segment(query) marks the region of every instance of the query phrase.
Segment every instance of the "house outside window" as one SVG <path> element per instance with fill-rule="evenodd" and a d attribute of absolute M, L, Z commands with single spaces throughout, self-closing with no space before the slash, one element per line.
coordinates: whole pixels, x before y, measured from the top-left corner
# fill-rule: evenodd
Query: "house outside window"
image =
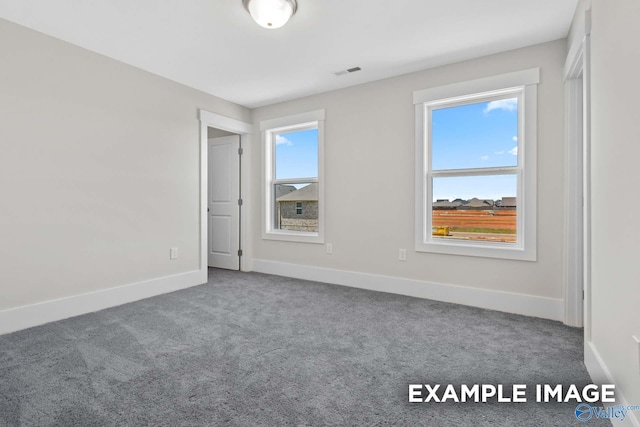
<path fill-rule="evenodd" d="M 413 92 L 416 114 L 416 251 L 498 258 L 536 260 L 536 134 L 537 84 L 539 80 L 539 68 Z"/>
<path fill-rule="evenodd" d="M 263 157 L 265 164 L 263 211 L 263 238 L 267 239 L 314 243 L 323 243 L 324 237 L 323 196 L 324 110 L 311 112 L 261 122 L 263 141 Z"/>
<path fill-rule="evenodd" d="M 276 199 L 277 228 L 283 230 L 304 231 L 313 232 L 318 230 L 318 184 L 314 183 L 288 193 Z"/>

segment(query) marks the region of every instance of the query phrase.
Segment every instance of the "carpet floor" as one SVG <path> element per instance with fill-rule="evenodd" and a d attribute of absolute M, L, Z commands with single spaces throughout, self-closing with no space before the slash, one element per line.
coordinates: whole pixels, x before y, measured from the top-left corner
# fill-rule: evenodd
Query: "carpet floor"
<path fill-rule="evenodd" d="M 307 426 L 377 426 L 408 425 L 433 426 L 560 426 L 585 425 L 574 418 L 576 404 L 512 403 L 408 403 L 408 384 L 417 384 L 525 383 L 531 389 L 537 383 L 586 385 L 590 380 L 582 361 L 582 331 L 556 322 L 445 303 L 261 274 L 211 270 L 208 284 L 25 330 L 0 337 L 0 426 Z M 586 423 L 591 426 L 611 425 L 595 418 Z"/>

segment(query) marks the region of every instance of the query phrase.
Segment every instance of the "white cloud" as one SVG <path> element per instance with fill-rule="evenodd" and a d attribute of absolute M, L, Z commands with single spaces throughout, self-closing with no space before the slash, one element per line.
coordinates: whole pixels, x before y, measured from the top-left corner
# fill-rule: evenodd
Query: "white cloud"
<path fill-rule="evenodd" d="M 517 98 L 513 98 L 511 99 L 505 99 L 494 101 L 489 102 L 487 106 L 484 111 L 484 113 L 488 113 L 493 110 L 497 110 L 514 111 L 517 109 Z"/>
<path fill-rule="evenodd" d="M 501 151 L 494 152 L 494 154 L 498 155 L 502 155 L 506 152 L 504 151 L 505 150 Z"/>
<path fill-rule="evenodd" d="M 489 159 L 489 156 L 487 155 L 483 155 L 482 157 L 481 155 L 481 160 L 485 161 Z"/>
<path fill-rule="evenodd" d="M 276 135 L 276 144 L 279 145 L 284 144 L 288 146 L 294 145 L 293 144 L 293 143 L 285 137 L 281 135 Z"/>
<path fill-rule="evenodd" d="M 511 139 L 515 142 L 519 141 L 518 140 L 518 137 L 516 136 L 515 136 Z"/>
<path fill-rule="evenodd" d="M 518 153 L 518 148 L 517 146 L 513 148 L 514 149 L 509 150 L 509 153 L 513 155 L 517 155 Z"/>

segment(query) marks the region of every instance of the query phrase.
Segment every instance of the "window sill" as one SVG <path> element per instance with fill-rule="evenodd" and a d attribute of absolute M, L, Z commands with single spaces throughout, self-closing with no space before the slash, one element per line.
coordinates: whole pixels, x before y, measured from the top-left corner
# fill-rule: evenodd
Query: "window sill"
<path fill-rule="evenodd" d="M 271 231 L 263 233 L 262 238 L 264 240 L 286 241 L 289 242 L 303 243 L 324 244 L 324 236 L 320 235 L 320 233 L 303 232 L 287 231 Z"/>
<path fill-rule="evenodd" d="M 511 260 L 532 261 L 536 261 L 536 253 L 535 249 L 528 249 L 516 244 L 511 246 L 506 246 L 509 244 L 499 243 L 488 243 L 468 242 L 470 241 L 456 243 L 450 242 L 436 242 L 430 241 L 426 243 L 422 242 L 416 242 L 415 250 L 418 252 L 435 253 L 453 255 L 503 259 Z"/>

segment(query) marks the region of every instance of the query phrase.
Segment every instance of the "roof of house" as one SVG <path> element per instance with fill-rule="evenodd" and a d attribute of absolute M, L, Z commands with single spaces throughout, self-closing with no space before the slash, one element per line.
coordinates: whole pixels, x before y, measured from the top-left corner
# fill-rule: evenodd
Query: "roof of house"
<path fill-rule="evenodd" d="M 468 205 L 466 206 L 473 207 L 481 207 L 492 206 L 493 204 L 486 200 L 481 200 L 477 198 L 473 198 L 468 201 Z"/>
<path fill-rule="evenodd" d="M 459 203 L 460 205 L 464 205 L 468 204 L 468 201 L 458 198 L 452 201 L 454 202 L 451 203 Z"/>
<path fill-rule="evenodd" d="M 276 200 L 279 202 L 288 201 L 318 201 L 318 183 L 311 183 L 311 184 L 277 198 Z"/>
<path fill-rule="evenodd" d="M 296 190 L 295 186 L 287 184 L 280 184 L 275 186 L 276 192 L 276 199 L 278 199 L 283 196 L 292 192 L 296 191 Z"/>
<path fill-rule="evenodd" d="M 516 206 L 517 204 L 517 198 L 515 197 L 502 197 L 502 198 L 501 202 L 502 206 Z"/>
<path fill-rule="evenodd" d="M 440 199 L 432 204 L 433 207 L 445 208 L 448 207 L 453 208 L 458 207 L 462 205 L 461 203 L 456 201 L 452 202 L 448 200 L 444 199 Z"/>

